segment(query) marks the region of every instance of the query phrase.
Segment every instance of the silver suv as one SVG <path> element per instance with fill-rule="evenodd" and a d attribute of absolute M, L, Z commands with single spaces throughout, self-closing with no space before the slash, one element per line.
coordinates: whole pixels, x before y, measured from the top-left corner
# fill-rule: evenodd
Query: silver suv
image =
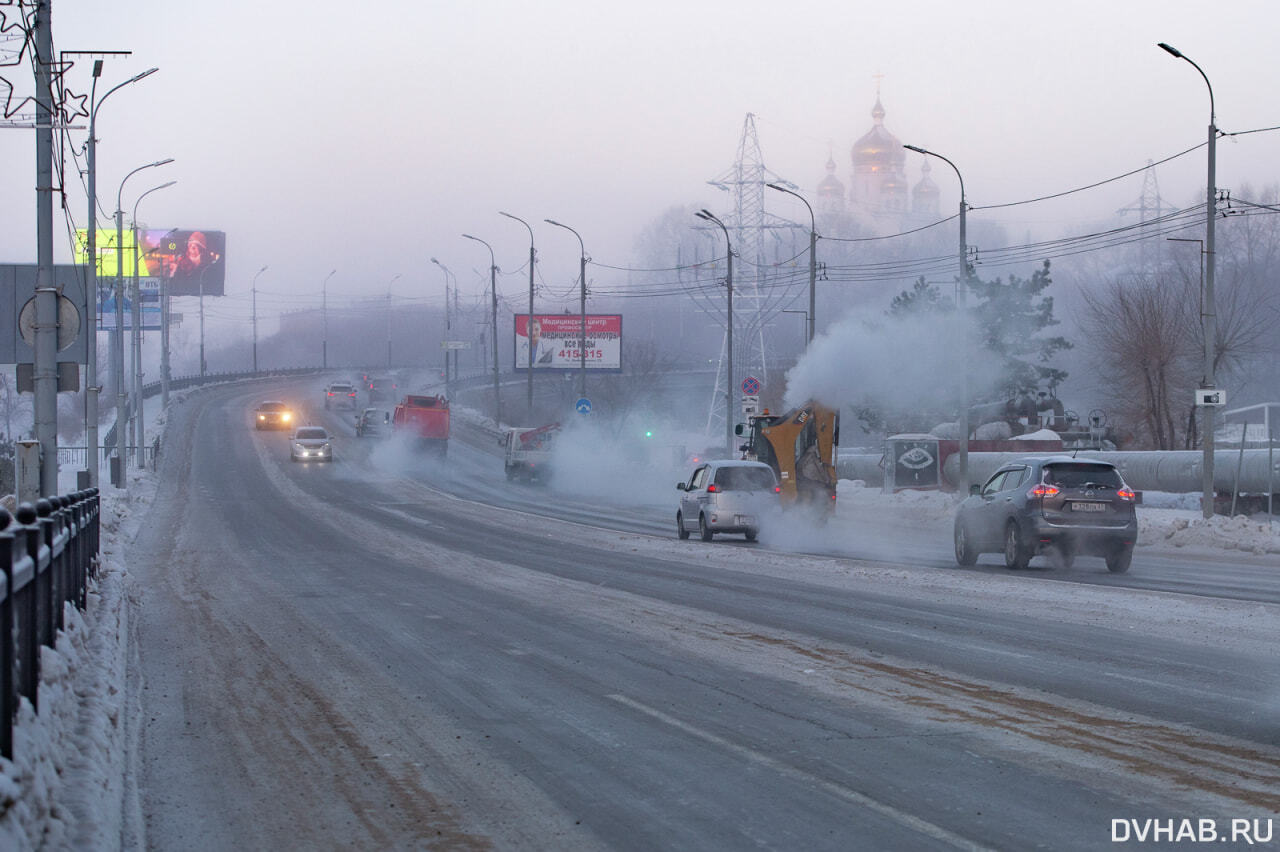
<path fill-rule="evenodd" d="M 357 406 L 357 392 L 354 385 L 344 382 L 336 382 L 331 384 L 326 388 L 325 405 L 326 410 L 336 406 L 345 406 L 355 410 Z"/>
<path fill-rule="evenodd" d="M 768 524 L 780 510 L 780 489 L 772 468 L 765 463 L 752 461 L 720 460 L 697 465 L 688 480 L 676 484 L 676 489 L 682 492 L 676 517 L 677 532 L 679 539 L 687 539 L 696 528 L 702 541 L 711 541 L 715 533 L 743 533 L 748 541 L 755 541 L 762 526 Z"/>

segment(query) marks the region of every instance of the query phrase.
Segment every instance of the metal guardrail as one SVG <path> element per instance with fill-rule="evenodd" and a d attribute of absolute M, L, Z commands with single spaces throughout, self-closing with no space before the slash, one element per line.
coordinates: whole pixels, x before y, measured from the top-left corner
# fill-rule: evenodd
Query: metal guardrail
<path fill-rule="evenodd" d="M 58 631 L 64 627 L 64 603 L 73 603 L 82 611 L 86 606 L 88 581 L 98 573 L 100 534 L 100 504 L 97 488 L 38 500 L 34 506 L 26 502 L 17 507 L 16 518 L 0 507 L 0 570 L 3 574 L 0 590 L 0 755 L 9 760 L 14 758 L 13 725 L 22 698 L 27 698 L 39 713 L 40 646 L 54 647 Z"/>

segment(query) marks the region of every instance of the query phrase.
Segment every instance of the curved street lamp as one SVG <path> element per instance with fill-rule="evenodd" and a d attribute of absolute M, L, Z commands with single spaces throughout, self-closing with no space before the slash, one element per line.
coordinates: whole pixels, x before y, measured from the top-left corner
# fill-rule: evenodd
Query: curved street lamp
<path fill-rule="evenodd" d="M 112 370 L 117 396 L 116 425 L 115 429 L 117 453 L 123 467 L 126 458 L 125 433 L 127 428 L 126 417 L 127 400 L 125 390 L 123 350 L 124 346 L 122 309 L 124 298 L 123 273 L 123 221 L 122 198 L 123 189 L 129 178 L 141 171 L 174 162 L 172 157 L 135 168 L 126 175 L 119 187 L 115 212 L 116 226 L 116 275 L 114 293 L 116 320 L 112 339 L 115 345 L 112 360 Z M 121 468 L 122 486 L 127 489 L 127 478 Z"/>
<path fill-rule="evenodd" d="M 580 337 L 579 341 L 580 363 L 580 397 L 586 398 L 586 294 L 585 271 L 586 258 L 583 240 L 576 230 L 555 220 L 543 219 L 548 223 L 567 230 L 574 234 L 580 244 Z"/>
<path fill-rule="evenodd" d="M 519 222 L 528 229 L 530 236 L 529 275 L 529 308 L 526 329 L 526 334 L 530 342 L 530 355 L 527 367 L 527 410 L 532 416 L 533 408 L 533 367 L 532 329 L 534 305 L 534 274 L 535 256 L 534 237 L 532 227 L 524 220 L 509 213 L 498 211 L 501 215 Z"/>
<path fill-rule="evenodd" d="M 391 307 L 392 293 L 391 286 L 403 276 L 398 272 L 388 283 L 387 302 L 387 367 L 389 371 L 392 366 L 392 311 Z"/>
<path fill-rule="evenodd" d="M 962 338 L 960 350 L 961 387 L 960 420 L 961 432 L 959 450 L 959 486 L 962 494 L 969 494 L 969 463 L 968 465 L 970 422 L 969 399 L 970 395 L 969 380 L 970 348 L 967 309 L 967 290 L 970 273 L 967 256 L 966 213 L 968 208 L 962 175 L 957 166 L 949 159 L 935 152 L 914 145 L 904 144 L 904 148 L 925 155 L 934 157 L 947 163 L 956 173 L 960 187 L 959 218 L 959 274 L 958 311 L 962 332 Z"/>
<path fill-rule="evenodd" d="M 728 231 L 724 223 L 705 208 L 693 214 L 699 218 L 714 223 L 725 233 L 727 251 L 727 274 L 726 278 L 727 294 L 727 331 L 726 344 L 727 366 L 725 425 L 726 431 L 726 446 L 731 458 L 734 452 L 733 425 L 733 298 L 732 265 L 733 251 Z"/>
<path fill-rule="evenodd" d="M 487 242 L 479 238 L 463 233 L 462 237 L 481 243 L 489 250 L 491 261 L 490 269 L 491 289 L 492 319 L 491 331 L 493 354 L 493 382 L 495 409 L 495 424 L 501 427 L 502 419 L 499 374 L 499 352 L 497 330 L 496 265 L 492 248 Z"/>
<path fill-rule="evenodd" d="M 252 337 L 253 341 L 252 350 L 252 370 L 255 375 L 258 371 L 257 344 L 257 325 L 256 302 L 256 283 L 260 275 L 267 271 L 269 265 L 265 265 L 257 272 L 252 280 L 251 286 L 252 302 L 251 312 L 252 318 Z"/>
<path fill-rule="evenodd" d="M 815 335 L 816 317 L 816 243 L 817 239 L 816 228 L 816 222 L 813 210 L 808 201 L 799 193 L 775 183 L 768 183 L 767 187 L 794 196 L 803 202 L 808 210 L 811 220 L 810 246 L 809 253 L 809 308 L 806 321 L 807 329 L 806 349 L 811 345 Z"/>
<path fill-rule="evenodd" d="M 1215 228 L 1216 206 L 1216 140 L 1217 134 L 1215 105 L 1212 87 L 1208 77 L 1198 64 L 1167 43 L 1157 45 L 1176 58 L 1186 61 L 1200 73 L 1208 89 L 1210 104 L 1207 157 L 1208 161 L 1205 253 L 1207 258 L 1203 289 L 1202 317 L 1204 342 L 1204 376 L 1201 387 L 1208 389 L 1216 388 L 1215 366 L 1217 335 L 1215 292 Z M 1202 432 L 1203 459 L 1202 464 L 1202 516 L 1208 520 L 1214 513 L 1215 410 L 1213 406 L 1201 406 L 1203 423 Z"/>
<path fill-rule="evenodd" d="M 111 94 L 156 72 L 158 68 L 151 68 L 132 77 L 108 90 L 101 100 L 96 100 L 96 85 L 102 71 L 102 60 L 95 60 L 90 100 L 91 105 L 87 155 L 88 207 L 86 256 L 89 266 L 84 305 L 85 315 L 89 317 L 88 326 L 91 330 L 86 353 L 86 390 L 85 407 L 87 454 L 92 454 L 88 464 L 90 487 L 99 486 L 99 390 L 97 375 L 97 315 L 99 298 L 98 287 L 99 259 L 97 255 L 96 138 L 96 113 Z M 89 298 L 94 299 L 91 312 Z"/>
<path fill-rule="evenodd" d="M 446 397 L 451 397 L 450 360 L 450 351 L 449 346 L 451 335 L 451 318 L 449 306 L 450 287 L 449 285 L 452 274 L 448 267 L 432 256 L 431 262 L 441 268 L 445 278 L 445 307 L 444 311 L 445 321 L 444 353 L 445 373 Z M 456 374 L 457 355 L 453 355 L 454 369 Z M 456 279 L 455 281 L 455 293 L 456 291 Z"/>
<path fill-rule="evenodd" d="M 141 200 L 152 193 L 174 185 L 178 182 L 173 180 L 147 190 L 136 199 L 133 209 L 132 227 L 134 232 L 133 247 L 133 268 L 131 289 L 132 353 L 133 383 L 132 390 L 134 417 L 130 419 L 132 424 L 131 435 L 135 452 L 135 465 L 140 469 L 145 468 L 145 452 L 142 445 L 145 440 L 145 429 L 144 410 L 141 335 L 141 320 L 137 212 Z"/>
<path fill-rule="evenodd" d="M 337 272 L 334 268 L 325 278 L 322 282 L 322 369 L 327 370 L 327 284 L 330 278 Z"/>

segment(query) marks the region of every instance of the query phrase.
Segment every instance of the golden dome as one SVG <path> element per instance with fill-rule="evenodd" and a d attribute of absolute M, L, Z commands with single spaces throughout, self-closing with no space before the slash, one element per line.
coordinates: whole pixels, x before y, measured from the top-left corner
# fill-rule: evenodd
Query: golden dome
<path fill-rule="evenodd" d="M 905 154 L 901 141 L 884 127 L 883 121 L 886 113 L 878 95 L 872 111 L 874 125 L 870 131 L 855 142 L 851 150 L 851 159 L 855 172 L 891 172 L 900 169 L 905 162 Z"/>

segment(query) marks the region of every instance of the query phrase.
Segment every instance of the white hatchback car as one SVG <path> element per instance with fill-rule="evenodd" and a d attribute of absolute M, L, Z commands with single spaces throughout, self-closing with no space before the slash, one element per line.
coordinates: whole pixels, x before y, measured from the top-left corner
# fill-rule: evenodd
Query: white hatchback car
<path fill-rule="evenodd" d="M 291 439 L 291 461 L 303 460 L 332 461 L 333 457 L 329 433 L 322 427 L 312 426 L 305 426 L 297 429 Z"/>
<path fill-rule="evenodd" d="M 780 489 L 772 468 L 765 463 L 752 461 L 718 460 L 698 465 L 687 481 L 677 483 L 676 488 L 682 492 L 676 518 L 678 537 L 686 540 L 696 528 L 702 541 L 711 541 L 715 533 L 743 533 L 748 541 L 755 541 L 762 526 L 768 524 L 780 510 Z"/>

